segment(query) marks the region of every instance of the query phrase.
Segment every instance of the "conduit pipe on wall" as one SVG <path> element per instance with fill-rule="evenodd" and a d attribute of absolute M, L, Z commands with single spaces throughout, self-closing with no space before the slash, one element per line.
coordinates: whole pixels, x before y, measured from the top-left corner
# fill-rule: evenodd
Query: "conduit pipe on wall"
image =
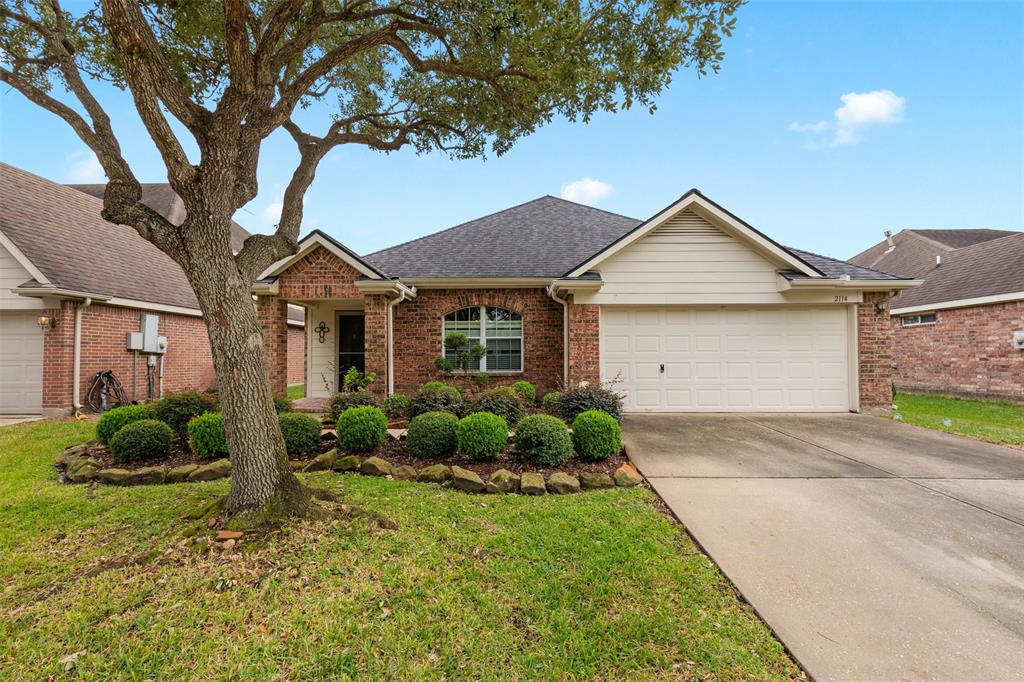
<path fill-rule="evenodd" d="M 393 318 L 394 308 L 400 303 L 406 300 L 406 290 L 401 287 L 396 298 L 388 303 L 387 330 L 387 396 L 394 394 L 394 371 L 393 348 L 393 329 L 394 325 Z"/>
<path fill-rule="evenodd" d="M 553 283 L 546 288 L 549 297 L 562 306 L 563 312 L 563 386 L 568 387 L 569 383 L 569 310 L 567 301 L 558 296 Z"/>
<path fill-rule="evenodd" d="M 92 303 L 92 298 L 86 297 L 83 302 L 76 306 L 75 315 L 74 337 L 73 360 L 73 405 L 76 410 L 82 408 L 80 397 L 81 340 L 81 318 L 83 309 L 89 307 Z"/>

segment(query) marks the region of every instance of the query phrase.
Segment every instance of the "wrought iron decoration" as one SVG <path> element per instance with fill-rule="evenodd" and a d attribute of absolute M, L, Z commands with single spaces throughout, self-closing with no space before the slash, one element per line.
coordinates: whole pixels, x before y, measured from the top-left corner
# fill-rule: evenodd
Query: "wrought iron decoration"
<path fill-rule="evenodd" d="M 326 338 L 326 334 L 330 331 L 329 327 L 326 325 L 324 321 L 321 321 L 318 326 L 314 328 L 314 331 L 317 332 L 320 343 L 324 343 Z"/>

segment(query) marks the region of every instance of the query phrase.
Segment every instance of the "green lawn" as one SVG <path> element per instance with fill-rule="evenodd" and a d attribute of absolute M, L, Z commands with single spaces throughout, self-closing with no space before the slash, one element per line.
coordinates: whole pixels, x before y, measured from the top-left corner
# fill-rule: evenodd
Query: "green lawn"
<path fill-rule="evenodd" d="M 268 542 L 236 553 L 200 549 L 184 535 L 183 512 L 227 492 L 228 482 L 127 488 L 58 485 L 51 461 L 60 448 L 91 436 L 91 422 L 38 422 L 0 429 L 0 660 L 0 679 L 63 679 L 62 658 L 79 652 L 74 673 L 81 679 L 472 679 L 786 679 L 802 675 L 750 608 L 738 600 L 729 583 L 673 522 L 656 510 L 646 489 L 614 490 L 566 497 L 470 496 L 427 485 L 332 473 L 310 474 L 307 481 L 336 490 L 349 503 L 382 513 L 398 523 L 398 531 L 339 521 L 292 524 Z"/>
<path fill-rule="evenodd" d="M 895 399 L 896 412 L 900 414 L 905 422 L 977 438 L 982 440 L 1024 447 L 1024 405 L 1015 403 L 949 398 L 928 395 L 910 394 L 898 394 Z M 944 418 L 952 421 L 948 426 L 943 423 Z"/>
<path fill-rule="evenodd" d="M 288 399 L 292 400 L 305 397 L 304 385 L 289 385 L 286 390 L 287 390 L 286 395 Z"/>

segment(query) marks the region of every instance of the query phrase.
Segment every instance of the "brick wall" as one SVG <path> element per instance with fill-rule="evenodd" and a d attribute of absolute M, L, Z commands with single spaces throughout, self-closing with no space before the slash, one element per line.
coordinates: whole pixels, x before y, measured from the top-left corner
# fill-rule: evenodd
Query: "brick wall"
<path fill-rule="evenodd" d="M 562 373 L 563 313 L 561 306 L 550 299 L 542 288 L 534 289 L 420 289 L 416 298 L 395 307 L 394 332 L 395 391 L 401 393 L 410 393 L 427 380 L 440 378 L 433 362 L 442 354 L 442 319 L 445 314 L 468 306 L 491 305 L 509 309 L 521 314 L 523 318 L 524 369 L 522 373 L 506 374 L 492 374 L 489 387 L 509 384 L 520 379 L 528 380 L 536 386 L 539 395 L 558 388 L 561 384 Z M 471 377 L 460 377 L 454 382 L 468 386 L 475 385 Z"/>
<path fill-rule="evenodd" d="M 389 298 L 381 294 L 364 296 L 364 370 L 367 374 L 372 373 L 376 375 L 376 380 L 370 386 L 368 390 L 379 395 L 384 395 L 387 391 L 387 318 Z"/>
<path fill-rule="evenodd" d="M 892 404 L 893 354 L 893 336 L 889 310 L 878 310 L 874 305 L 889 298 L 889 292 L 865 292 L 863 302 L 857 305 L 859 358 L 858 365 L 860 388 L 860 405 L 862 409 L 885 408 Z"/>
<path fill-rule="evenodd" d="M 1024 302 L 1017 301 L 1001 304 L 937 311 L 935 325 L 901 327 L 899 315 L 891 318 L 895 339 L 896 384 L 900 390 L 972 397 L 1024 401 L 1024 351 L 1012 349 L 1012 334 L 1014 329 L 1024 329 Z"/>
<path fill-rule="evenodd" d="M 282 298 L 305 300 L 334 299 L 362 299 L 362 293 L 355 285 L 355 281 L 363 275 L 325 248 L 319 246 L 294 264 L 279 276 L 278 282 L 279 288 L 278 295 Z"/>
<path fill-rule="evenodd" d="M 272 392 L 276 395 L 285 395 L 287 390 L 289 361 L 288 350 L 287 301 L 273 296 L 260 296 L 257 300 L 257 312 L 262 327 L 268 362 L 269 381 Z"/>
<path fill-rule="evenodd" d="M 81 399 L 85 397 L 92 377 L 97 371 L 111 369 L 122 384 L 129 399 L 145 400 L 147 396 L 147 368 L 145 356 L 126 350 L 128 332 L 140 330 L 142 310 L 95 304 L 82 309 L 80 385 Z M 206 329 L 201 318 L 151 311 L 159 316 L 158 334 L 168 337 L 168 349 L 164 356 L 164 393 L 175 392 L 187 389 L 202 389 L 215 387 L 215 377 Z M 72 407 L 75 302 L 64 302 L 59 313 L 60 319 L 57 327 L 44 335 L 43 408 L 52 412 Z M 159 360 L 154 380 L 154 396 L 159 390 Z"/>
<path fill-rule="evenodd" d="M 289 325 L 287 335 L 287 385 L 304 384 L 306 373 L 306 356 L 305 349 L 306 333 L 304 327 Z"/>
<path fill-rule="evenodd" d="M 599 306 L 590 304 L 576 304 L 570 301 L 569 308 L 569 383 L 576 384 L 585 381 L 591 384 L 598 384 L 600 380 L 600 345 Z"/>

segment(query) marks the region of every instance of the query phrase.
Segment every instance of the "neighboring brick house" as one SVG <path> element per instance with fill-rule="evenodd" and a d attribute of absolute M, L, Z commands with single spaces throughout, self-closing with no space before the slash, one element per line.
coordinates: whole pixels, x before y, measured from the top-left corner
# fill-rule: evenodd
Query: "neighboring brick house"
<path fill-rule="evenodd" d="M 893 302 L 892 315 L 896 387 L 901 390 L 970 397 L 1024 401 L 1024 233 L 985 229 L 902 230 L 851 259 L 853 263 L 924 280 L 923 286 L 902 292 Z"/>
<path fill-rule="evenodd" d="M 542 393 L 579 382 L 614 382 L 629 411 L 797 411 L 844 412 L 889 406 L 893 342 L 886 301 L 897 292 L 920 282 L 779 245 L 694 189 L 647 220 L 641 221 L 547 196 L 422 238 L 361 257 L 319 230 L 300 240 L 298 252 L 265 272 L 253 288 L 267 340 L 273 390 L 283 391 L 290 372 L 285 331 L 287 303 L 305 307 L 307 324 L 306 395 L 325 399 L 339 389 L 340 377 L 351 366 L 378 376 L 371 391 L 411 393 L 425 381 L 442 376 L 434 362 L 445 353 L 444 335 L 459 331 L 488 350 L 472 373 L 487 373 L 490 387 L 526 378 Z M 471 386 L 470 374 L 454 374 L 444 378 Z"/>
<path fill-rule="evenodd" d="M 101 219 L 103 185 L 62 186 L 5 164 L 0 164 L 0 415 L 62 414 L 83 404 L 90 379 L 98 371 L 112 369 L 123 385 L 129 399 L 139 400 L 189 388 L 213 388 L 215 381 L 207 333 L 195 298 L 179 266 L 129 227 L 111 224 Z M 139 331 L 146 315 L 157 315 L 157 335 L 167 338 L 166 353 L 156 354 L 154 368 L 147 367 L 147 354 L 128 350 L 128 333 Z M 143 185 L 143 202 L 177 224 L 185 217 L 179 197 L 165 184 Z M 305 357 L 301 310 L 296 308 L 288 325 L 289 352 L 298 358 L 291 372 L 301 384 Z M 248 233 L 237 224 L 233 226 L 233 245 L 238 249 Z"/>

